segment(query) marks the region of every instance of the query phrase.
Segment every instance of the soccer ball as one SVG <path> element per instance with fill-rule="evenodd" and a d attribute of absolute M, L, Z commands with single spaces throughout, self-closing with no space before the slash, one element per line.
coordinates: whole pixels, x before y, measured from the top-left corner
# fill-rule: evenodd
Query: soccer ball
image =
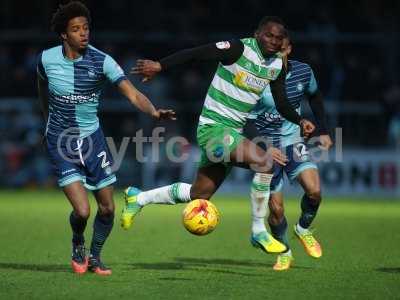
<path fill-rule="evenodd" d="M 197 199 L 192 201 L 188 203 L 183 212 L 183 224 L 186 229 L 191 233 L 195 235 L 205 235 L 213 231 L 219 222 L 219 213 L 215 205 L 209 201 L 201 199 Z"/>

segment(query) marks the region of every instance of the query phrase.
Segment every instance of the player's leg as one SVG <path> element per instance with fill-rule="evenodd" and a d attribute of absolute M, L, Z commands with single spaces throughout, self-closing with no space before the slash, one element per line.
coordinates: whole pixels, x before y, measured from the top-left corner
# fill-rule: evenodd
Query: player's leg
<path fill-rule="evenodd" d="M 100 275 L 111 275 L 111 270 L 104 265 L 100 259 L 102 249 L 104 244 L 108 237 L 111 232 L 113 226 L 114 220 L 114 215 L 115 207 L 113 199 L 113 187 L 114 186 L 110 185 L 101 189 L 93 191 L 96 201 L 98 205 L 98 210 L 94 221 L 93 228 L 93 235 L 90 249 L 89 264 L 89 269 L 94 272 Z"/>
<path fill-rule="evenodd" d="M 270 212 L 268 218 L 268 223 L 270 227 L 272 235 L 277 239 L 286 245 L 289 252 L 290 250 L 287 235 L 287 226 L 288 228 L 287 220 L 284 213 L 283 193 L 280 191 L 271 194 L 268 204 Z"/>
<path fill-rule="evenodd" d="M 257 172 L 253 180 L 251 190 L 252 209 L 253 221 L 256 219 L 256 225 L 253 224 L 254 229 L 251 238 L 251 243 L 255 246 L 268 253 L 280 253 L 286 250 L 286 246 L 269 234 L 265 228 L 264 219 L 266 215 L 266 206 L 269 198 L 271 181 L 273 177 L 272 170 L 273 161 L 271 156 L 263 149 L 246 138 L 242 138 L 235 149 L 229 154 L 233 165 L 252 169 Z"/>
<path fill-rule="evenodd" d="M 268 203 L 269 207 L 270 213 L 268 217 L 268 222 L 273 236 L 287 247 L 287 251 L 278 255 L 277 260 L 273 268 L 274 270 L 279 271 L 288 270 L 293 260 L 293 257 L 289 245 L 287 235 L 287 230 L 288 226 L 286 218 L 284 214 L 284 209 L 283 194 L 280 190 L 275 192 L 272 192 Z"/>
<path fill-rule="evenodd" d="M 274 173 L 271 181 L 270 186 L 265 186 L 263 190 L 267 190 L 267 193 L 263 192 L 259 192 L 257 188 L 261 184 L 259 179 L 262 173 L 256 173 L 253 178 L 250 190 L 250 195 L 252 210 L 252 235 L 257 234 L 262 231 L 266 231 L 265 223 L 265 219 L 267 214 L 267 210 L 270 192 L 269 194 L 268 191 L 272 192 L 273 191 L 281 187 L 283 180 L 283 167 L 278 164 L 274 164 Z"/>
<path fill-rule="evenodd" d="M 113 198 L 113 183 L 117 180 L 115 175 L 112 170 L 113 160 L 110 153 L 101 128 L 99 128 L 87 137 L 83 138 L 83 142 L 81 148 L 83 160 L 83 170 L 86 180 L 85 187 L 93 192 L 98 206 L 98 208 L 93 225 L 93 233 L 90 250 L 89 263 L 90 270 L 100 275 L 111 275 L 111 270 L 104 265 L 100 260 L 102 248 L 110 233 L 113 227 L 114 217 L 114 212 L 115 208 Z"/>
<path fill-rule="evenodd" d="M 223 182 L 225 180 L 226 176 L 230 171 L 226 169 L 230 167 L 223 164 L 212 164 L 214 165 L 205 166 L 198 169 L 196 177 L 192 185 L 190 193 L 190 199 L 202 199 L 209 200 L 214 194 Z"/>
<path fill-rule="evenodd" d="M 141 211 L 144 206 L 151 204 L 169 204 L 171 205 L 190 201 L 190 191 L 191 185 L 186 183 L 178 182 L 173 184 L 150 190 L 146 191 L 142 191 L 135 187 L 129 187 L 124 191 L 125 203 L 121 217 L 121 227 L 126 230 L 130 228 L 136 215 Z"/>
<path fill-rule="evenodd" d="M 317 169 L 313 168 L 309 168 L 302 171 L 296 178 L 305 191 L 301 201 L 301 214 L 299 220 L 294 229 L 297 236 L 303 245 L 307 253 L 314 258 L 318 258 L 322 256 L 322 250 L 320 245 L 313 235 L 311 230 L 309 228 L 317 214 L 321 201 L 320 178 Z"/>
<path fill-rule="evenodd" d="M 302 212 L 298 224 L 303 228 L 309 228 L 315 217 L 318 211 L 321 201 L 321 197 L 320 180 L 319 175 L 317 169 L 311 168 L 303 171 L 298 175 L 297 179 L 300 184 L 303 188 L 305 192 L 302 198 L 301 204 L 301 208 Z"/>
<path fill-rule="evenodd" d="M 125 206 L 122 213 L 121 220 L 121 227 L 128 230 L 132 225 L 134 219 L 144 206 L 151 204 L 169 204 L 171 205 L 188 202 L 192 199 L 204 199 L 208 200 L 218 188 L 225 178 L 226 168 L 223 164 L 215 164 L 213 165 L 205 166 L 199 168 L 193 185 L 180 182 L 166 186 L 147 191 L 141 191 L 134 187 L 128 187 L 125 191 Z"/>
<path fill-rule="evenodd" d="M 262 232 L 266 232 L 265 223 L 264 221 L 266 216 L 268 199 L 270 192 L 270 186 L 273 175 L 271 172 L 271 161 L 267 156 L 267 152 L 249 140 L 244 138 L 238 145 L 235 150 L 232 151 L 231 156 L 234 165 L 247 168 L 250 168 L 256 171 L 252 181 L 250 195 L 252 211 L 252 234 L 257 235 Z"/>
<path fill-rule="evenodd" d="M 72 256 L 71 265 L 75 273 L 81 274 L 86 272 L 88 264 L 84 243 L 85 244 L 84 233 L 90 213 L 90 208 L 87 193 L 81 181 L 75 181 L 63 187 L 63 191 L 73 208 L 73 210 L 70 215 L 69 219 L 73 234 L 72 243 Z"/>
<path fill-rule="evenodd" d="M 58 180 L 58 185 L 63 191 L 70 203 L 73 209 L 69 217 L 69 221 L 73 232 L 72 243 L 72 256 L 71 265 L 75 273 L 84 273 L 87 269 L 87 261 L 84 244 L 85 242 L 84 233 L 90 213 L 90 208 L 86 191 L 83 185 L 84 179 L 81 173 L 79 153 L 70 149 L 76 149 L 76 139 L 61 135 L 59 136 L 48 134 L 46 138 L 48 154 Z"/>
<path fill-rule="evenodd" d="M 297 143 L 287 147 L 287 151 L 289 159 L 289 163 L 285 166 L 285 170 L 290 180 L 294 180 L 297 179 L 302 186 L 305 192 L 301 202 L 301 206 L 302 212 L 298 224 L 295 225 L 294 230 L 295 234 L 303 245 L 307 253 L 311 256 L 315 258 L 321 257 L 322 253 L 320 245 L 313 236 L 311 231 L 308 228 L 315 217 L 321 200 L 320 185 L 319 177 L 316 165 L 310 161 L 307 146 L 303 143 Z"/>
<path fill-rule="evenodd" d="M 199 166 L 198 173 L 195 180 L 193 190 L 191 184 L 183 183 L 177 183 L 159 188 L 143 192 L 134 187 L 128 187 L 125 191 L 125 206 L 122 213 L 121 220 L 121 224 L 122 228 L 127 229 L 132 226 L 134 218 L 141 210 L 145 206 L 149 204 L 176 204 L 190 201 L 192 199 L 201 198 L 206 199 L 212 195 L 225 178 L 226 168 L 222 161 L 211 161 L 208 157 L 213 154 L 214 150 L 218 150 L 222 143 L 224 128 L 219 126 L 207 126 L 203 127 L 199 127 L 197 134 L 201 153 L 201 160 Z M 210 143 L 210 140 L 217 143 Z M 215 181 L 215 185 L 211 182 Z"/>

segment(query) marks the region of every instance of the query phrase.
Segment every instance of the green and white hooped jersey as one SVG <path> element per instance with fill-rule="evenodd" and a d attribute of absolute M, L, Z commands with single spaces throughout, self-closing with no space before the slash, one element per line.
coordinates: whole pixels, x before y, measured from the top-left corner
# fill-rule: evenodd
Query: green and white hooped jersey
<path fill-rule="evenodd" d="M 220 63 L 209 88 L 199 120 L 199 126 L 209 124 L 218 124 L 229 127 L 241 132 L 243 127 L 250 112 L 256 103 L 261 99 L 263 91 L 270 81 L 276 80 L 283 66 L 282 59 L 278 54 L 270 58 L 264 58 L 255 38 L 246 38 L 241 40 L 244 45 L 244 51 L 240 58 L 234 63 L 230 65 L 224 65 Z M 229 42 L 221 42 L 216 45 L 221 49 L 229 47 Z"/>

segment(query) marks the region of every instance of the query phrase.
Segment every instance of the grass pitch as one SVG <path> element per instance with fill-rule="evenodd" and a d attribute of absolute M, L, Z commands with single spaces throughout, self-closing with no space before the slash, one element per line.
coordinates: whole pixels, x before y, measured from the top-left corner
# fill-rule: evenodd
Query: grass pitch
<path fill-rule="evenodd" d="M 323 257 L 317 261 L 308 257 L 292 233 L 292 227 L 299 214 L 299 201 L 287 201 L 286 208 L 290 229 L 290 240 L 295 258 L 294 267 L 286 272 L 276 272 L 271 269 L 276 258 L 251 247 L 249 242 L 250 212 L 249 200 L 244 197 L 239 198 L 215 197 L 214 201 L 222 215 L 221 222 L 215 231 L 207 236 L 199 237 L 191 235 L 181 226 L 181 212 L 184 206 L 153 206 L 145 208 L 131 231 L 126 232 L 119 228 L 119 214 L 122 202 L 122 193 L 116 193 L 117 211 L 115 227 L 103 252 L 103 259 L 113 270 L 113 276 L 105 278 L 90 274 L 80 276 L 72 274 L 69 267 L 71 234 L 68 222 L 69 205 L 60 191 L 0 191 L 0 299 L 124 299 L 247 299 L 400 299 L 400 236 L 399 232 L 400 216 L 400 203 L 388 200 L 369 201 L 325 198 L 314 225 L 317 229 L 316 235 L 323 246 Z M 96 206 L 92 204 L 92 215 L 85 238 L 90 241 L 91 227 Z"/>

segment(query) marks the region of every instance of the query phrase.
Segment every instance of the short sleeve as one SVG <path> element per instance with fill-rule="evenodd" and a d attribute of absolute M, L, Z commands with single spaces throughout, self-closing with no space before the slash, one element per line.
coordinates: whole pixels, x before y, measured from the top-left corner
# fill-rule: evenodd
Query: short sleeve
<path fill-rule="evenodd" d="M 37 57 L 37 61 L 36 65 L 37 71 L 38 76 L 45 81 L 49 80 L 47 78 L 47 77 L 44 66 L 43 67 L 42 55 L 43 57 L 43 52 L 41 52 Z"/>
<path fill-rule="evenodd" d="M 114 59 L 108 55 L 106 55 L 104 62 L 103 68 L 104 74 L 109 81 L 115 84 L 117 84 L 123 80 L 127 78 L 126 77 L 123 70 L 122 69 Z"/>
<path fill-rule="evenodd" d="M 309 95 L 313 95 L 318 89 L 318 85 L 316 80 L 312 69 L 311 70 L 310 80 L 307 92 Z"/>

